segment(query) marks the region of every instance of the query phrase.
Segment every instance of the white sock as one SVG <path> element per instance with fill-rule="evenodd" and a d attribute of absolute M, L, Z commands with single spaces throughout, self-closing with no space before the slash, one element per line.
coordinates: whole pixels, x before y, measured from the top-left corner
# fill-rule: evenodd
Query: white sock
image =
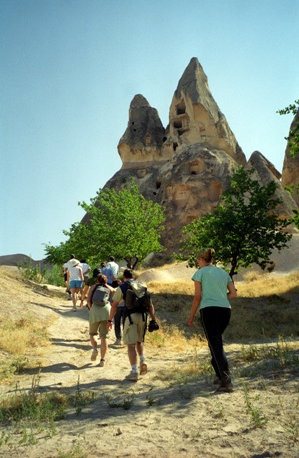
<path fill-rule="evenodd" d="M 132 368 L 132 372 L 138 372 L 138 369 L 137 364 L 135 364 L 131 366 Z"/>
<path fill-rule="evenodd" d="M 144 363 L 145 361 L 145 357 L 146 356 L 142 355 L 140 357 L 140 363 Z"/>

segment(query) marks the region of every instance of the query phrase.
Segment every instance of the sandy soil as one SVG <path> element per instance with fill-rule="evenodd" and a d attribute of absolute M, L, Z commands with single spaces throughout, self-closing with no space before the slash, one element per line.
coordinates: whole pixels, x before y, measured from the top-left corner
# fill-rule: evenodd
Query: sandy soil
<path fill-rule="evenodd" d="M 0 436 L 13 434 L 14 439 L 0 445 L 0 457 L 71 457 L 75 458 L 156 456 L 163 457 L 245 457 L 297 457 L 294 420 L 298 403 L 295 380 L 289 372 L 267 378 L 262 375 L 246 379 L 252 404 L 269 420 L 263 427 L 257 427 L 252 420 L 252 415 L 246 409 L 243 385 L 236 375 L 234 383 L 236 390 L 232 393 L 215 394 L 211 379 L 206 377 L 173 385 L 170 380 L 162 381 L 158 376 L 174 365 L 180 365 L 194 355 L 192 351 L 178 353 L 152 347 L 146 351 L 149 372 L 136 383 L 130 383 L 123 380 L 129 369 L 126 349 L 113 346 L 114 336 L 109 337 L 109 348 L 105 366 L 101 368 L 98 363 L 89 361 L 91 353 L 88 336 L 88 312 L 85 307 L 76 312 L 71 311 L 71 302 L 62 297 L 52 297 L 41 289 L 24 288 L 25 294 L 18 293 L 16 300 L 32 313 L 39 313 L 42 320 L 50 320 L 49 332 L 52 345 L 46 349 L 41 369 L 39 386 L 41 391 L 59 390 L 65 393 L 70 392 L 85 393 L 93 390 L 97 400 L 78 412 L 74 409 L 68 410 L 64 419 L 55 423 L 55 433 L 51 434 L 44 430 L 35 433 L 35 443 L 31 445 L 20 445 L 21 433 L 9 427 L 0 427 Z M 30 388 L 35 368 L 18 377 L 20 389 Z M 1 386 L 2 397 L 15 392 L 14 384 Z M 240 347 L 236 344 L 225 345 L 229 358 Z M 198 350 L 209 359 L 206 347 Z M 124 406 L 131 407 L 125 411 Z"/>

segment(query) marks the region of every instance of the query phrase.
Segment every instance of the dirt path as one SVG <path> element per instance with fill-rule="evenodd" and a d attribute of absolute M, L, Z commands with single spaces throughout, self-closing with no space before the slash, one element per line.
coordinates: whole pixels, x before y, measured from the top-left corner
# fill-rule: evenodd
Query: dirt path
<path fill-rule="evenodd" d="M 153 348 L 146 350 L 149 373 L 135 384 L 122 381 L 129 370 L 126 348 L 113 347 L 114 335 L 109 336 L 109 348 L 105 368 L 98 367 L 99 362 L 90 362 L 91 353 L 88 335 L 88 312 L 86 308 L 73 312 L 70 301 L 48 297 L 34 291 L 26 298 L 31 310 L 41 310 L 53 320 L 49 330 L 52 344 L 48 349 L 41 368 L 39 386 L 41 391 L 59 390 L 65 393 L 76 393 L 79 398 L 90 391 L 94 393 L 96 401 L 79 409 L 69 409 L 63 420 L 57 422 L 51 434 L 44 430 L 35 432 L 33 444 L 20 444 L 20 435 L 16 434 L 14 440 L 2 441 L 0 451 L 2 457 L 61 458 L 130 457 L 140 456 L 225 458 L 240 457 L 296 457 L 297 453 L 293 426 L 297 400 L 295 380 L 286 374 L 283 379 L 264 379 L 258 376 L 247 381 L 252 409 L 267 420 L 263 426 L 253 422 L 253 415 L 246 407 L 244 392 L 240 379 L 236 378 L 235 391 L 231 394 L 214 395 L 214 390 L 210 378 L 203 377 L 194 381 L 182 380 L 180 384 L 171 385 L 171 379 L 163 381 L 158 376 L 174 365 L 178 368 L 193 354 L 186 352 L 179 353 Z M 22 377 L 21 388 L 30 388 L 34 369 Z M 236 350 L 236 345 L 226 345 L 229 356 Z M 1 429 L 0 434 L 8 434 L 8 429 Z M 207 354 L 207 349 L 199 351 Z M 9 386 L 5 391 L 13 391 Z"/>

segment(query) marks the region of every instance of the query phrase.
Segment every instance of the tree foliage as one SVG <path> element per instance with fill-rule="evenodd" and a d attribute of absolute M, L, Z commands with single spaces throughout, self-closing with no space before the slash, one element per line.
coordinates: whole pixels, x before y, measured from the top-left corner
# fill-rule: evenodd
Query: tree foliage
<path fill-rule="evenodd" d="M 294 158 L 299 151 L 299 120 L 293 127 L 290 132 L 288 137 L 286 137 L 286 140 L 288 140 L 288 144 L 290 149 L 290 155 Z M 283 109 L 277 111 L 280 115 L 284 115 L 292 113 L 295 117 L 299 109 L 299 99 L 295 100 L 293 104 L 291 104 Z"/>
<path fill-rule="evenodd" d="M 225 267 L 231 265 L 230 276 L 236 275 L 238 267 L 249 267 L 252 263 L 256 263 L 264 269 L 270 260 L 271 251 L 275 248 L 280 250 L 287 245 L 291 235 L 283 231 L 290 222 L 290 220 L 278 218 L 274 211 L 276 207 L 281 201 L 274 196 L 276 185 L 273 181 L 263 187 L 256 180 L 252 179 L 253 170 L 245 171 L 243 167 L 239 167 L 235 172 L 231 180 L 230 188 L 223 194 L 221 202 L 213 213 L 209 213 L 197 219 L 183 229 L 185 236 L 182 256 L 188 259 L 190 265 L 194 265 L 197 254 L 202 248 L 213 247 L 216 252 L 216 261 L 222 263 Z"/>
<path fill-rule="evenodd" d="M 164 228 L 164 211 L 160 205 L 144 198 L 133 180 L 130 184 L 119 191 L 107 188 L 100 190 L 95 198 L 91 199 L 90 204 L 83 202 L 78 204 L 90 215 L 90 220 L 86 223 L 79 222 L 72 225 L 69 231 L 63 233 L 68 237 L 67 241 L 57 246 L 46 245 L 47 259 L 51 262 L 65 262 L 71 252 L 78 257 L 86 258 L 91 263 L 97 263 L 108 258 L 112 254 L 117 259 L 125 259 L 130 267 L 134 268 L 138 261 L 142 261 L 151 251 L 160 252 L 163 248 L 160 243 L 160 236 Z"/>

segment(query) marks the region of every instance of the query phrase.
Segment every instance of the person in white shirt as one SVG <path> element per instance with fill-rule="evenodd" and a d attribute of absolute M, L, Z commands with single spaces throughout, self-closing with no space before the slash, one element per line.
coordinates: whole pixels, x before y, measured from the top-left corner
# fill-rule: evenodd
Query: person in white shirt
<path fill-rule="evenodd" d="M 68 295 L 68 299 L 70 300 L 72 299 L 71 294 L 69 287 L 68 280 L 68 269 L 70 265 L 69 263 L 70 261 L 71 260 L 75 258 L 76 257 L 72 254 L 71 254 L 69 259 L 70 260 L 65 263 L 63 264 L 62 268 L 64 280 L 66 288 L 66 291 Z"/>
<path fill-rule="evenodd" d="M 73 306 L 73 311 L 76 311 L 76 307 L 78 296 L 78 294 L 82 287 L 84 280 L 82 269 L 79 260 L 75 259 L 71 259 L 68 264 L 69 264 L 68 271 L 68 276 L 69 288 L 71 292 L 72 296 Z"/>
<path fill-rule="evenodd" d="M 117 279 L 118 279 L 119 266 L 115 261 L 115 259 L 112 255 L 111 257 L 110 255 L 109 260 L 106 265 L 106 267 L 111 269 L 112 271 L 112 287 L 115 287 L 115 289 L 118 285 Z"/>

